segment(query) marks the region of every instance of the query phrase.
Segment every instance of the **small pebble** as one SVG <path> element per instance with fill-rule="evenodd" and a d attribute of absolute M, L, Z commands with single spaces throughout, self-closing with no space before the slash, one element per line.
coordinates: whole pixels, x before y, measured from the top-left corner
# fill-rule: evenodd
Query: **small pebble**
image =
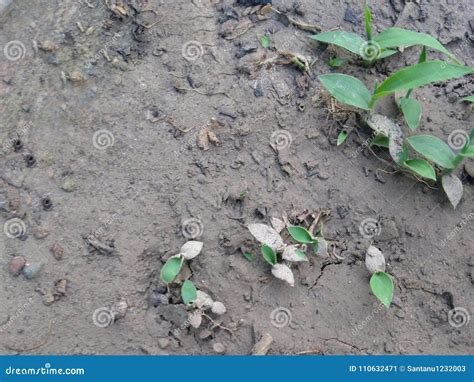
<path fill-rule="evenodd" d="M 42 264 L 40 263 L 34 263 L 30 264 L 27 264 L 23 269 L 23 275 L 29 280 L 33 279 L 38 276 L 42 268 Z"/>
<path fill-rule="evenodd" d="M 224 345 L 221 343 L 218 342 L 213 344 L 213 349 L 215 353 L 221 354 L 225 353 L 226 350 Z"/>
<path fill-rule="evenodd" d="M 10 274 L 11 274 L 16 277 L 17 276 L 21 273 L 23 269 L 26 264 L 26 259 L 22 256 L 16 256 L 18 257 L 14 257 L 10 262 L 8 267 Z"/>
<path fill-rule="evenodd" d="M 68 193 L 72 192 L 76 190 L 76 185 L 74 181 L 69 179 L 67 179 L 62 183 L 61 188 L 61 189 Z"/>
<path fill-rule="evenodd" d="M 50 250 L 56 260 L 60 260 L 62 259 L 64 254 L 64 250 L 62 246 L 58 243 L 55 243 L 51 248 Z"/>
<path fill-rule="evenodd" d="M 170 342 L 169 338 L 159 338 L 158 340 L 158 344 L 161 349 L 165 349 L 169 344 Z"/>

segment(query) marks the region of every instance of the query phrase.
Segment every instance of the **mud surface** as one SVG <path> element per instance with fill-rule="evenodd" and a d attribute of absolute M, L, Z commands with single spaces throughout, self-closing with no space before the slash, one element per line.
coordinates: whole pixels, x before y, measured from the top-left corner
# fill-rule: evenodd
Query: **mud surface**
<path fill-rule="evenodd" d="M 1 232 L 0 283 L 0 352 L 4 354 L 211 354 L 216 351 L 246 355 L 265 332 L 274 338 L 269 354 L 291 354 L 307 351 L 325 354 L 451 354 L 472 353 L 474 342 L 472 322 L 459 327 L 448 322 L 448 311 L 460 307 L 473 313 L 474 283 L 473 189 L 468 177 L 462 174 L 465 188 L 462 202 L 454 211 L 442 192 L 393 170 L 366 149 L 369 132 L 352 133 L 344 146 L 335 147 L 335 137 L 343 124 L 350 128 L 355 122 L 330 113 L 331 106 L 321 101 L 321 93 L 316 76 L 331 70 L 327 63 L 333 51 L 309 42 L 310 33 L 272 19 L 263 21 L 231 1 L 148 1 L 139 13 L 135 8 L 115 8 L 115 13 L 101 1 L 15 1 L 0 25 L 0 47 L 17 40 L 26 47 L 17 61 L 0 56 L 0 137 L 3 147 L 0 170 L 0 223 L 20 218 L 26 232 L 14 239 Z M 292 288 L 272 277 L 268 265 L 260 258 L 250 263 L 242 254 L 242 249 L 260 254 L 246 227 L 249 222 L 268 222 L 269 218 L 330 209 L 324 231 L 338 257 L 312 257 L 309 263 L 293 267 L 297 284 Z M 429 33 L 440 39 L 464 64 L 473 65 L 472 1 L 422 1 L 417 6 L 396 0 L 373 6 L 376 31 L 395 25 Z M 186 309 L 174 299 L 164 301 L 158 273 L 167 257 L 175 254 L 190 236 L 204 242 L 203 253 L 185 270 L 199 288 L 226 305 L 227 312 L 196 329 L 188 328 Z M 416 90 L 416 97 L 424 104 L 420 132 L 430 132 L 445 140 L 454 129 L 470 130 L 473 121 L 460 97 L 474 93 L 473 76 Z M 362 1 L 302 1 L 295 7 L 290 2 L 274 1 L 274 5 L 294 18 L 328 29 L 337 28 L 363 33 Z M 372 242 L 383 251 L 395 283 L 395 298 L 390 310 L 383 309 L 369 290 L 369 275 L 363 263 L 365 250 Z M 347 63 L 339 71 L 357 76 L 368 85 L 418 58 L 418 47 L 378 63 L 369 69 Z M 269 59 L 276 54 L 262 48 L 258 39 L 265 34 L 278 49 L 295 52 L 314 62 L 308 78 L 292 66 L 272 65 L 256 68 L 252 62 L 265 53 Z M 97 310 L 119 302 L 127 303 L 126 315 L 107 327 L 97 326 Z M 23 256 L 29 262 L 27 275 L 13 276 L 8 268 L 14 256 Z M 378 105 L 382 112 L 400 119 L 390 98 Z M 207 126 L 220 142 L 198 142 Z M 376 236 L 363 231 L 368 222 L 376 225 Z M 275 310 L 286 317 L 275 322 Z M 275 136 L 284 147 L 275 149 Z"/>

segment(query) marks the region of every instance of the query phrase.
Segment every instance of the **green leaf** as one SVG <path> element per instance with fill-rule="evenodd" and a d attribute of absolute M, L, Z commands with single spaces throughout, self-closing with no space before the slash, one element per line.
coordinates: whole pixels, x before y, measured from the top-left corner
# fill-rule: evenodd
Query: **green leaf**
<path fill-rule="evenodd" d="M 360 55 L 364 44 L 367 42 L 358 35 L 354 33 L 347 32 L 341 31 L 328 31 L 330 32 L 325 32 L 312 36 L 311 39 L 329 44 L 336 45 L 341 47 L 357 55 Z"/>
<path fill-rule="evenodd" d="M 447 144 L 440 139 L 434 136 L 428 135 L 418 135 L 407 138 L 408 143 L 419 153 L 428 159 L 432 161 L 442 167 L 448 169 L 454 168 L 454 163 L 455 155 Z"/>
<path fill-rule="evenodd" d="M 457 155 L 460 155 L 464 157 L 470 158 L 474 158 L 474 145 L 471 145 L 465 149 L 459 154 Z"/>
<path fill-rule="evenodd" d="M 262 47 L 266 49 L 270 47 L 271 43 L 271 41 L 269 37 L 265 35 L 260 38 L 260 42 L 262 46 Z"/>
<path fill-rule="evenodd" d="M 376 135 L 378 136 L 375 136 L 371 143 L 372 143 L 373 146 L 378 146 L 380 147 L 389 148 L 389 138 L 385 136 L 381 135 Z"/>
<path fill-rule="evenodd" d="M 379 59 L 381 59 L 386 58 L 395 54 L 399 52 L 397 50 L 387 49 L 382 49 L 380 54 L 378 58 Z"/>
<path fill-rule="evenodd" d="M 474 102 L 474 95 L 470 95 L 472 96 L 468 96 L 461 99 L 461 101 Z"/>
<path fill-rule="evenodd" d="M 185 305 L 189 305 L 197 299 L 197 291 L 195 286 L 194 283 L 189 280 L 186 280 L 182 285 L 181 289 L 181 293 L 182 299 Z"/>
<path fill-rule="evenodd" d="M 430 61 L 407 67 L 398 71 L 387 78 L 377 87 L 374 97 L 379 98 L 394 92 L 408 90 L 423 86 L 433 82 L 442 81 L 463 76 L 472 72 L 474 69 L 469 67 L 455 64 L 450 64 L 440 61 Z"/>
<path fill-rule="evenodd" d="M 180 255 L 176 255 L 169 258 L 162 268 L 160 274 L 163 281 L 168 284 L 172 282 L 180 272 L 183 262 L 184 258 Z"/>
<path fill-rule="evenodd" d="M 261 252 L 263 256 L 263 257 L 269 264 L 273 266 L 274 265 L 277 263 L 277 257 L 275 251 L 269 246 L 265 244 L 263 244 L 261 248 Z"/>
<path fill-rule="evenodd" d="M 372 97 L 370 92 L 361 81 L 354 77 L 343 74 L 325 74 L 318 77 L 322 84 L 329 92 L 329 93 L 339 101 L 343 103 L 363 109 L 370 110 L 369 105 Z"/>
<path fill-rule="evenodd" d="M 244 252 L 244 254 L 243 254 L 246 259 L 250 262 L 254 261 L 256 258 L 252 253 L 248 252 Z"/>
<path fill-rule="evenodd" d="M 294 240 L 304 244 L 311 244 L 316 242 L 316 241 L 312 236 L 305 228 L 298 226 L 288 226 L 288 231 Z"/>
<path fill-rule="evenodd" d="M 371 276 L 370 283 L 371 289 L 374 295 L 383 303 L 386 308 L 389 308 L 393 297 L 393 293 L 394 289 L 393 282 L 391 278 L 387 273 L 383 272 L 376 272 Z"/>
<path fill-rule="evenodd" d="M 436 174 L 434 169 L 430 163 L 422 159 L 409 159 L 404 162 L 404 165 L 416 174 L 422 177 L 436 181 Z"/>
<path fill-rule="evenodd" d="M 337 146 L 342 145 L 340 144 L 344 143 L 348 136 L 348 133 L 345 131 L 341 131 L 338 136 L 337 141 Z"/>
<path fill-rule="evenodd" d="M 295 249 L 295 253 L 303 259 L 308 260 L 306 255 L 303 251 L 299 249 Z"/>
<path fill-rule="evenodd" d="M 367 38 L 369 41 L 372 40 L 372 35 L 371 20 L 372 16 L 371 13 L 370 8 L 366 5 L 364 9 L 364 17 L 366 34 Z"/>
<path fill-rule="evenodd" d="M 416 99 L 404 97 L 400 99 L 399 104 L 405 119 L 408 125 L 411 130 L 416 130 L 419 124 L 421 117 L 421 112 L 422 112 L 420 103 Z"/>
<path fill-rule="evenodd" d="M 426 46 L 423 47 L 418 60 L 418 63 L 421 63 L 426 62 L 427 58 L 427 55 Z"/>
<path fill-rule="evenodd" d="M 337 57 L 333 57 L 335 58 L 330 59 L 328 64 L 333 68 L 337 68 L 341 66 L 345 61 L 341 58 Z"/>
<path fill-rule="evenodd" d="M 373 38 L 376 41 L 382 49 L 387 48 L 409 47 L 416 45 L 422 45 L 441 52 L 452 59 L 457 61 L 454 55 L 449 52 L 437 39 L 427 34 L 404 29 L 402 28 L 393 27 L 385 30 Z"/>

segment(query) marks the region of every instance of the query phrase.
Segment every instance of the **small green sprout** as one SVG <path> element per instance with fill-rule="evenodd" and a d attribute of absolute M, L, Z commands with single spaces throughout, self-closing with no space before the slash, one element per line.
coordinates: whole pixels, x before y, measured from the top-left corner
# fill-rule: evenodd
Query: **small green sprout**
<path fill-rule="evenodd" d="M 372 274 L 370 281 L 370 286 L 373 293 L 383 304 L 388 310 L 392 301 L 393 297 L 394 288 L 392 279 L 387 273 L 383 272 L 376 272 Z"/>
<path fill-rule="evenodd" d="M 342 66 L 344 64 L 345 60 L 341 58 L 337 57 L 333 57 L 335 58 L 331 58 L 328 63 L 330 67 L 334 68 L 338 68 Z"/>
<path fill-rule="evenodd" d="M 372 35 L 372 16 L 369 8 L 365 6 L 364 15 L 366 38 L 365 39 L 354 33 L 342 31 L 338 30 L 320 33 L 311 37 L 315 41 L 338 46 L 359 57 L 367 64 L 371 64 L 377 60 L 388 57 L 396 53 L 401 49 L 413 46 L 418 45 L 438 51 L 457 63 L 455 56 L 448 51 L 437 39 L 427 34 L 396 27 L 389 28 L 377 35 Z"/>

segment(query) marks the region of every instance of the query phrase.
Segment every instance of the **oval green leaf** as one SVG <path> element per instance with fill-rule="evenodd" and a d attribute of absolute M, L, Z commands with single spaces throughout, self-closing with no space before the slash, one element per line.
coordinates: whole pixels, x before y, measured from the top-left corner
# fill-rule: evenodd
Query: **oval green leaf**
<path fill-rule="evenodd" d="M 316 242 L 316 241 L 312 236 L 305 228 L 298 226 L 288 226 L 288 231 L 294 240 L 304 244 L 311 244 Z"/>
<path fill-rule="evenodd" d="M 328 31 L 330 32 L 325 32 L 312 36 L 311 39 L 329 44 L 336 45 L 341 47 L 357 55 L 360 55 L 363 46 L 367 42 L 358 35 L 354 33 L 347 32 L 341 31 Z"/>
<path fill-rule="evenodd" d="M 455 158 L 455 155 L 447 144 L 437 137 L 429 135 L 418 135 L 407 138 L 408 143 L 420 154 L 442 167 L 448 169 L 454 168 L 453 162 Z"/>
<path fill-rule="evenodd" d="M 474 69 L 469 67 L 455 64 L 450 64 L 440 61 L 428 61 L 404 68 L 391 75 L 377 87 L 375 94 L 376 99 L 382 97 L 394 92 L 408 90 L 424 86 L 430 83 L 461 77 L 474 71 Z"/>
<path fill-rule="evenodd" d="M 416 45 L 422 45 L 441 52 L 456 61 L 455 56 L 448 51 L 437 39 L 427 34 L 404 29 L 402 28 L 392 27 L 394 28 L 389 28 L 374 37 L 374 41 L 378 43 L 381 48 L 389 48 L 408 47 Z"/>
<path fill-rule="evenodd" d="M 394 289 L 393 282 L 390 276 L 384 272 L 376 272 L 371 276 L 370 283 L 371 289 L 374 295 L 383 303 L 385 307 L 389 308 L 393 297 L 393 291 Z"/>
<path fill-rule="evenodd" d="M 468 96 L 461 99 L 461 101 L 472 102 L 474 102 L 474 95 L 470 95 L 472 96 Z"/>
<path fill-rule="evenodd" d="M 416 99 L 410 98 L 404 98 L 406 97 L 400 99 L 399 104 L 401 110 L 408 125 L 411 130 L 416 130 L 419 124 L 421 117 L 422 110 L 420 103 Z"/>
<path fill-rule="evenodd" d="M 373 146 L 377 146 L 385 148 L 388 148 L 389 146 L 389 138 L 383 135 L 376 135 L 373 139 L 371 143 Z"/>
<path fill-rule="evenodd" d="M 263 244 L 261 248 L 261 252 L 263 256 L 263 257 L 269 264 L 273 266 L 274 265 L 277 263 L 277 257 L 275 251 L 269 246 L 265 244 Z"/>
<path fill-rule="evenodd" d="M 160 274 L 161 278 L 164 282 L 168 284 L 172 282 L 180 272 L 183 262 L 184 258 L 180 255 L 177 255 L 170 257 L 162 268 Z"/>
<path fill-rule="evenodd" d="M 328 74 L 317 76 L 323 85 L 329 92 L 334 97 L 340 102 L 366 110 L 370 109 L 369 105 L 372 97 L 370 92 L 361 81 L 354 77 L 343 74 L 334 73 L 336 74 Z"/>
<path fill-rule="evenodd" d="M 182 299 L 185 305 L 189 305 L 195 301 L 196 301 L 197 297 L 197 291 L 195 286 L 194 283 L 189 280 L 185 280 L 181 288 L 181 293 Z"/>
<path fill-rule="evenodd" d="M 344 143 L 348 136 L 348 133 L 345 131 L 341 131 L 338 136 L 337 141 L 337 146 L 339 146 L 343 143 Z"/>
<path fill-rule="evenodd" d="M 416 174 L 424 178 L 430 179 L 436 181 L 436 174 L 434 169 L 429 162 L 426 161 L 422 159 L 409 159 L 404 162 L 405 166 Z"/>

